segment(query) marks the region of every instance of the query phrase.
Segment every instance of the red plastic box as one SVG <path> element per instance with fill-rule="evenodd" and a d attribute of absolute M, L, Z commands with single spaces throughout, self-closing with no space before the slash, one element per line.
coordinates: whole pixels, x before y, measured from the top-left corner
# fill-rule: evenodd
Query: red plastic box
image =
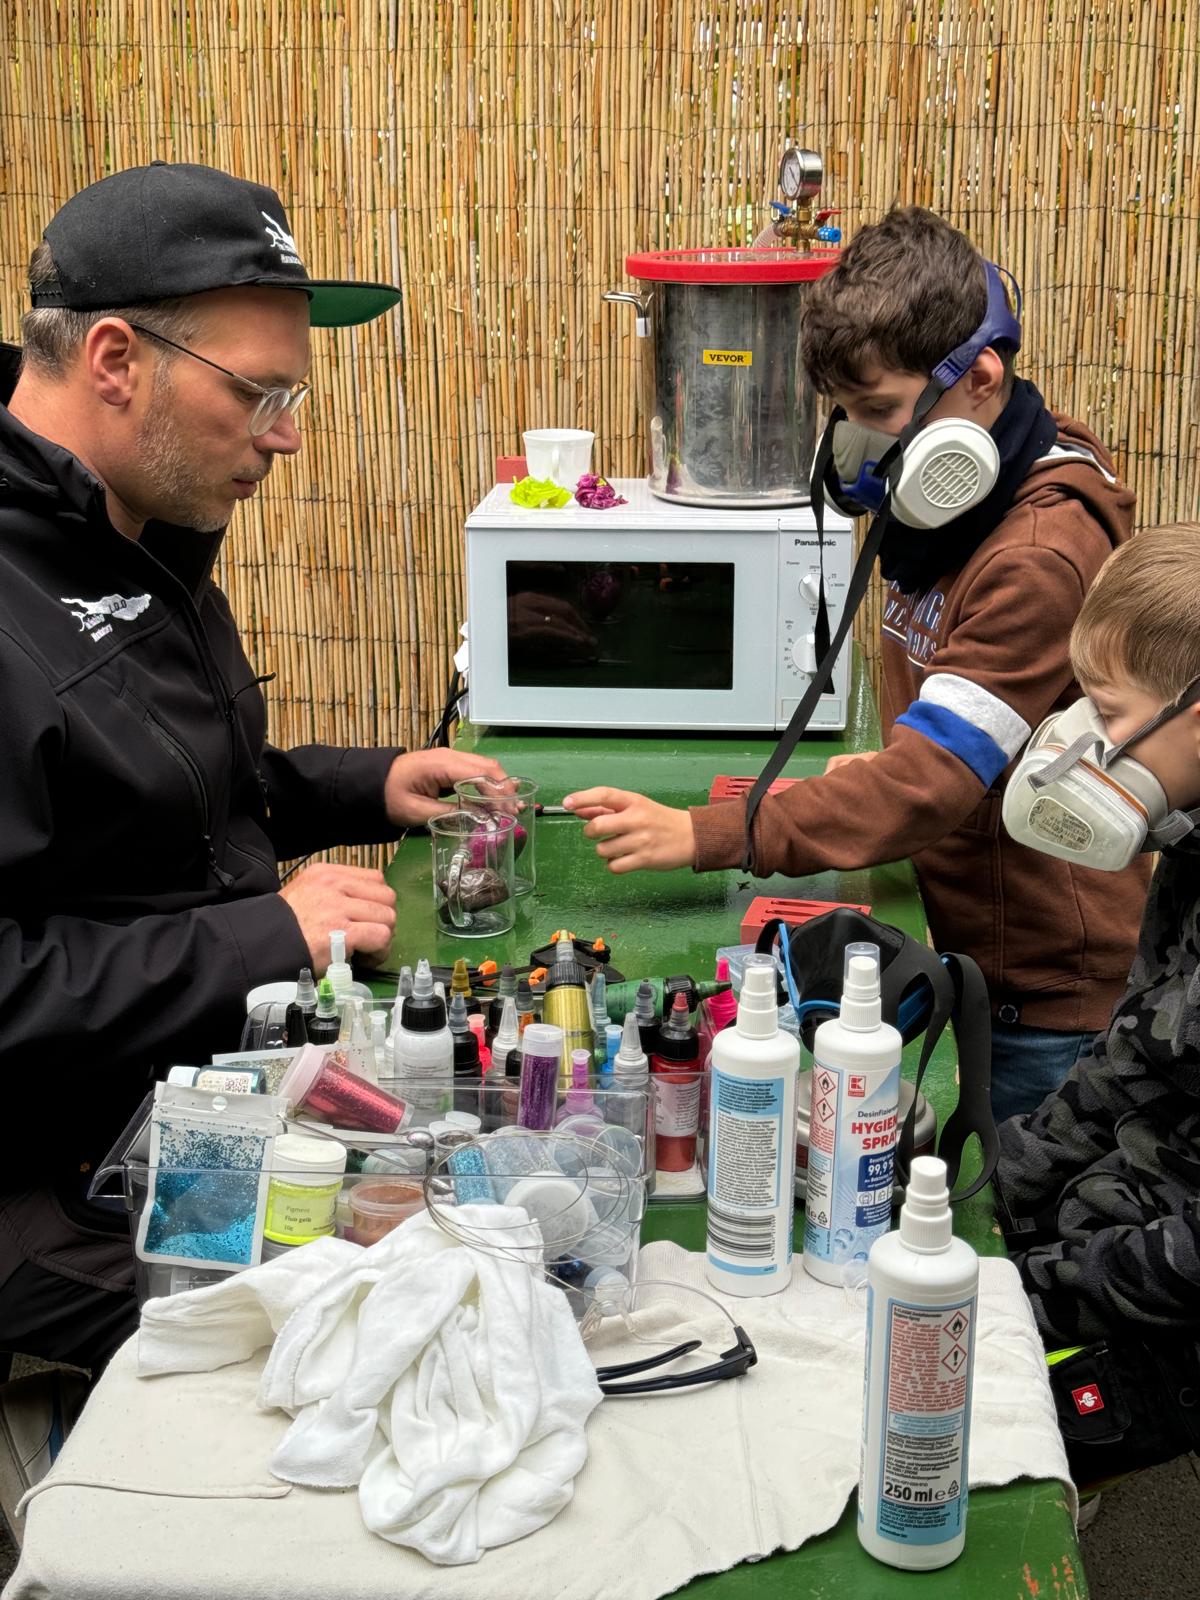
<path fill-rule="evenodd" d="M 714 779 L 709 792 L 709 803 L 740 798 L 748 794 L 757 780 L 755 776 L 744 777 L 721 775 Z M 800 780 L 792 778 L 778 778 L 769 785 L 768 794 L 775 795 L 790 787 Z"/>
<path fill-rule="evenodd" d="M 758 896 L 749 904 L 742 922 L 740 939 L 742 943 L 754 943 L 767 922 L 779 917 L 792 925 L 803 923 L 832 910 L 844 907 L 869 915 L 871 907 L 864 905 L 854 905 L 844 902 L 830 902 L 792 898 Z"/>

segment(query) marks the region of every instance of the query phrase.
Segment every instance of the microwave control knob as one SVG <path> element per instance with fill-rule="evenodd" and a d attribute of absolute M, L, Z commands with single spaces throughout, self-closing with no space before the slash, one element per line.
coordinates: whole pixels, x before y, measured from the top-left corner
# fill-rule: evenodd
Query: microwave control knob
<path fill-rule="evenodd" d="M 810 676 L 815 673 L 817 665 L 815 643 L 815 635 L 810 633 L 799 638 L 791 645 L 790 652 L 792 665 L 801 673 Z"/>
<path fill-rule="evenodd" d="M 802 597 L 811 605 L 815 607 L 819 601 L 820 583 L 819 574 L 810 572 L 800 579 L 799 590 Z"/>

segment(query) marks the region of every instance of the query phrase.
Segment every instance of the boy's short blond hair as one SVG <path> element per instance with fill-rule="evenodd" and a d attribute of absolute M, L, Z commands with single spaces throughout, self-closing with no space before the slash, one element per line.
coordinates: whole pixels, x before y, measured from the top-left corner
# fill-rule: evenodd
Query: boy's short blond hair
<path fill-rule="evenodd" d="M 1112 553 L 1085 597 L 1070 638 L 1070 660 L 1076 678 L 1084 687 L 1130 682 L 1168 704 L 1200 675 L 1200 522 L 1180 522 L 1146 529 Z"/>

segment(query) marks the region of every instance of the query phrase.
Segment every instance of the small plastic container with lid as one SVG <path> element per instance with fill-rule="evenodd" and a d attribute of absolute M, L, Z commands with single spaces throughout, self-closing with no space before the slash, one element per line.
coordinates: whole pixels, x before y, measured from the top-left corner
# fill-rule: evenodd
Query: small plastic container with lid
<path fill-rule="evenodd" d="M 419 1178 L 408 1179 L 379 1176 L 361 1179 L 349 1192 L 354 1240 L 361 1245 L 370 1246 L 422 1209 L 425 1203 L 423 1186 Z"/>
<path fill-rule="evenodd" d="M 292 1133 L 280 1135 L 274 1141 L 263 1228 L 264 1240 L 286 1247 L 301 1244 L 334 1233 L 336 1212 L 347 1160 L 347 1148 L 337 1141 Z"/>

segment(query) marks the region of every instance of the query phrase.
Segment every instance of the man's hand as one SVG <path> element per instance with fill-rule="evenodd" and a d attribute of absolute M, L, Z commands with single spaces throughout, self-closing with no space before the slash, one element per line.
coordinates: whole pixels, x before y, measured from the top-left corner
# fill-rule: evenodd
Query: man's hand
<path fill-rule="evenodd" d="M 357 952 L 375 953 L 385 949 L 391 940 L 396 920 L 395 897 L 380 870 L 332 863 L 318 863 L 301 869 L 279 892 L 293 912 L 308 945 L 314 977 L 323 974 L 330 961 L 329 933 L 333 930 L 345 930 L 347 956 Z"/>
<path fill-rule="evenodd" d="M 393 823 L 405 827 L 423 825 L 432 817 L 453 808 L 454 801 L 444 802 L 437 797 L 450 790 L 460 780 L 481 775 L 501 780 L 505 775 L 502 766 L 495 760 L 451 749 L 433 749 L 403 754 L 394 760 L 385 781 L 384 797 L 388 818 Z"/>
<path fill-rule="evenodd" d="M 826 762 L 825 773 L 827 775 L 848 764 L 859 761 L 868 761 L 878 754 L 878 751 L 865 751 L 854 753 L 844 753 L 833 756 Z"/>
<path fill-rule="evenodd" d="M 608 863 L 610 872 L 622 873 L 638 870 L 670 870 L 693 865 L 695 849 L 693 824 L 689 811 L 668 807 L 636 793 L 605 787 L 597 787 L 566 796 L 563 807 L 588 820 L 583 834 L 598 841 L 597 854 Z"/>

